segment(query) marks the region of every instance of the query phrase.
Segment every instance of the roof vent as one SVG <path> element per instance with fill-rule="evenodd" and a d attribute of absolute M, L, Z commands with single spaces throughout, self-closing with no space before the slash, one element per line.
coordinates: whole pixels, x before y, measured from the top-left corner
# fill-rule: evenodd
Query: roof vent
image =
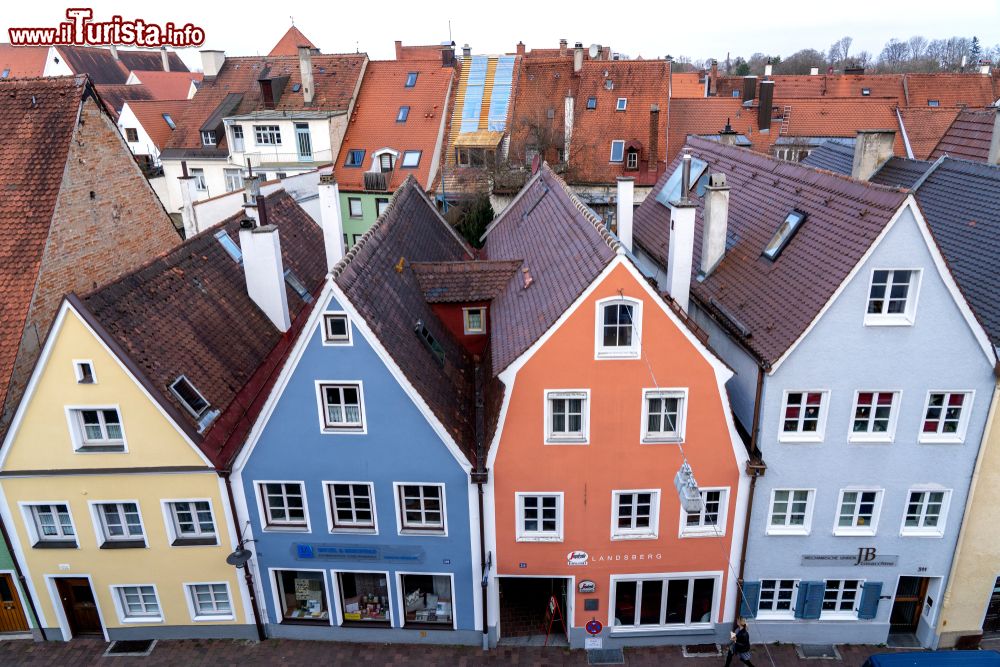
<path fill-rule="evenodd" d="M 527 289 L 533 284 L 534 280 L 530 273 L 529 269 L 526 267 L 522 268 L 523 280 L 523 288 Z"/>

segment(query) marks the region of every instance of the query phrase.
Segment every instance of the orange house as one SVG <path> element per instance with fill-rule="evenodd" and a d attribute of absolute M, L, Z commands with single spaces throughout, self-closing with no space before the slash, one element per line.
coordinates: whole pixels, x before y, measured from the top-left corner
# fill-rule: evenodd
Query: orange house
<path fill-rule="evenodd" d="M 486 542 L 494 560 L 489 574 L 490 626 L 502 643 L 545 634 L 544 643 L 589 648 L 661 643 L 684 644 L 725 642 L 735 613 L 736 581 L 747 499 L 746 450 L 735 431 L 724 386 L 733 373 L 704 345 L 678 308 L 651 286 L 615 236 L 544 166 L 487 232 L 486 252 L 491 260 L 521 258 L 523 268 L 492 305 L 491 360 L 501 396 L 487 461 L 491 476 L 486 492 Z M 697 481 L 700 501 L 684 510 L 674 479 L 685 460 Z"/>

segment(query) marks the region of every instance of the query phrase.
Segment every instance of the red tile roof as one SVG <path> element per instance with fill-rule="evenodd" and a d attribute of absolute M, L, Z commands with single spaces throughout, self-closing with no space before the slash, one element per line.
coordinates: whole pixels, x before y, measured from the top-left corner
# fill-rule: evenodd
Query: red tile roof
<path fill-rule="evenodd" d="M 990 105 L 995 101 L 992 81 L 988 75 L 974 74 L 955 74 L 951 73 L 933 74 L 906 74 L 904 79 L 907 93 L 908 106 L 926 108 L 929 100 L 937 100 L 940 107 L 957 107 L 961 106 L 978 107 Z"/>
<path fill-rule="evenodd" d="M 962 158 L 975 161 L 985 162 L 988 157 L 998 112 L 994 107 L 987 109 L 966 109 L 961 111 L 954 120 L 930 155 L 930 159 L 936 159 L 946 154 L 952 157 Z"/>
<path fill-rule="evenodd" d="M 395 41 L 395 58 L 397 61 L 402 60 L 434 60 L 441 62 L 442 57 L 441 51 L 451 47 L 447 44 L 429 45 L 403 45 L 401 41 Z"/>
<path fill-rule="evenodd" d="M 521 61 L 516 97 L 511 100 L 510 142 L 508 149 L 508 159 L 514 165 L 526 165 L 527 146 L 532 145 L 536 148 L 550 146 L 541 158 L 555 163 L 559 160 L 557 149 L 562 150 L 564 146 L 565 112 L 565 98 L 568 93 L 575 93 L 579 77 L 574 77 L 572 59 L 556 58 L 526 58 Z M 586 99 L 576 99 L 575 109 L 586 105 Z"/>
<path fill-rule="evenodd" d="M 268 56 L 297 56 L 298 52 L 296 47 L 305 46 L 312 48 L 317 48 L 296 26 L 292 25 L 270 51 Z"/>
<path fill-rule="evenodd" d="M 412 174 L 423 188 L 429 188 L 434 176 L 430 170 L 435 161 L 438 138 L 443 139 L 443 120 L 446 116 L 446 102 L 453 88 L 454 68 L 441 66 L 440 60 L 375 61 L 369 62 L 335 166 L 335 176 L 342 190 L 363 190 L 363 174 L 370 169 L 374 153 L 384 147 L 400 152 L 387 189 L 391 192 Z M 363 165 L 357 168 L 345 166 L 348 150 L 365 150 Z M 402 164 L 403 152 L 412 150 L 421 151 L 417 168 L 404 168 Z M 409 106 L 406 122 L 396 122 L 401 106 Z M 410 72 L 418 72 L 416 84 L 409 88 L 404 85 Z"/>
<path fill-rule="evenodd" d="M 125 84 L 131 70 L 163 70 L 161 53 L 157 51 L 129 51 L 118 49 L 118 60 L 114 58 L 110 49 L 78 46 L 58 46 L 57 49 L 71 70 L 76 74 L 87 74 L 94 84 Z M 188 68 L 175 52 L 168 52 L 171 72 L 187 72 Z"/>
<path fill-rule="evenodd" d="M 143 128 L 150 137 L 158 150 L 162 151 L 171 138 L 173 131 L 164 119 L 163 115 L 168 114 L 176 121 L 181 118 L 190 104 L 189 100 L 153 100 L 149 101 L 131 101 L 126 103 L 132 111 Z"/>
<path fill-rule="evenodd" d="M 938 144 L 961 110 L 957 108 L 924 108 L 912 107 L 900 109 L 899 111 L 914 158 L 920 160 L 927 159 Z"/>
<path fill-rule="evenodd" d="M 744 108 L 739 99 L 720 97 L 697 99 L 677 99 L 671 101 L 669 133 L 666 161 L 670 162 L 677 156 L 691 135 L 715 135 L 722 131 L 728 121 L 731 125 L 732 129 L 752 140 L 757 135 L 757 108 Z M 661 116 L 667 115 L 661 111 Z"/>
<path fill-rule="evenodd" d="M 674 72 L 672 76 L 671 87 L 673 99 L 686 98 L 705 98 L 705 87 L 700 74 L 696 72 Z M 635 62 L 661 62 L 659 61 L 632 61 Z"/>
<path fill-rule="evenodd" d="M 41 77 L 44 71 L 48 51 L 48 47 L 22 46 L 16 46 L 6 43 L 0 43 L 0 74 L 5 70 L 10 70 L 5 78 Z"/>
<path fill-rule="evenodd" d="M 181 72 L 147 71 L 135 70 L 131 72 L 150 93 L 153 99 L 160 100 L 183 100 L 187 99 L 193 81 L 199 83 L 203 80 L 203 73 Z"/>
<path fill-rule="evenodd" d="M 753 140 L 756 148 L 766 135 L 766 145 L 772 145 L 781 137 L 856 137 L 857 130 L 888 129 L 895 130 L 895 154 L 906 157 L 906 152 L 895 111 L 896 100 L 889 98 L 846 99 L 842 98 L 820 99 L 798 99 L 776 98 L 772 105 L 785 113 L 787 124 L 777 119 L 772 120 L 770 132 Z"/>

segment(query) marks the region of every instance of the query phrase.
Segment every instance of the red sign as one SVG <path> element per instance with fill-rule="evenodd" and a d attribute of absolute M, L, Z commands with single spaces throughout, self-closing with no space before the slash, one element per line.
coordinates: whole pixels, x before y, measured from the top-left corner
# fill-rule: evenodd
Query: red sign
<path fill-rule="evenodd" d="M 602 631 L 603 627 L 602 623 L 597 619 L 593 619 L 588 621 L 585 628 L 588 633 L 592 635 L 598 635 Z"/>

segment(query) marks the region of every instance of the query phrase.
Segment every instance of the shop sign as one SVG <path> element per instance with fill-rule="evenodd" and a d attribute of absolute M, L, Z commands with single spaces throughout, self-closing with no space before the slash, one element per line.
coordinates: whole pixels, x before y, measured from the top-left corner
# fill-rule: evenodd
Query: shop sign
<path fill-rule="evenodd" d="M 589 554 L 584 551 L 577 550 L 567 553 L 567 565 L 574 566 L 584 566 L 588 564 Z"/>
<path fill-rule="evenodd" d="M 875 547 L 860 547 L 856 553 L 846 554 L 804 554 L 801 558 L 801 565 L 815 567 L 828 566 L 890 567 L 898 564 L 898 555 L 888 555 L 878 554 Z"/>
<path fill-rule="evenodd" d="M 420 547 L 404 547 L 384 545 L 342 545 L 295 543 L 294 548 L 294 555 L 297 560 L 319 560 L 412 563 L 424 563 L 425 551 Z"/>
<path fill-rule="evenodd" d="M 582 594 L 588 594 L 595 593 L 596 589 L 596 583 L 590 580 L 583 580 L 578 583 L 578 592 Z"/>

